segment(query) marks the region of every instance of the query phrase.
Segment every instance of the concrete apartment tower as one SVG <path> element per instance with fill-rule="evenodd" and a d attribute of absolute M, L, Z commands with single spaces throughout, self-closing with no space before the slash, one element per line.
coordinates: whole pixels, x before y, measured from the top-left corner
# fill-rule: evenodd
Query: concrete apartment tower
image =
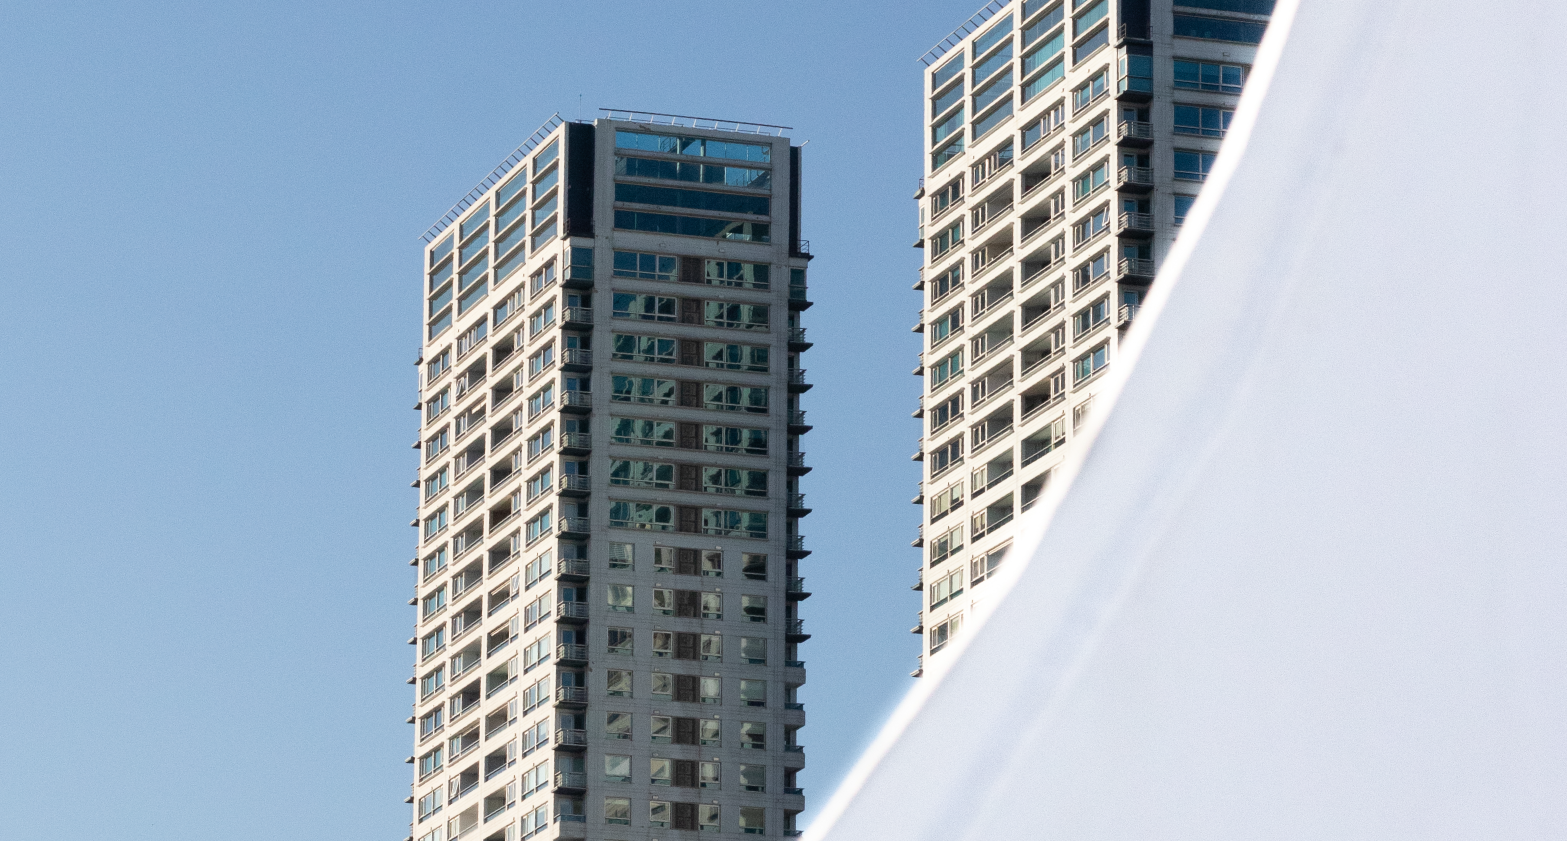
<path fill-rule="evenodd" d="M 425 235 L 422 273 L 423 350 L 418 366 L 421 417 L 416 595 L 412 831 L 414 841 L 695 838 L 697 833 L 791 835 L 804 798 L 795 778 L 805 759 L 795 737 L 805 718 L 795 692 L 807 679 L 797 647 L 802 640 L 799 517 L 807 514 L 801 494 L 804 372 L 807 245 L 799 236 L 800 154 L 779 127 L 623 112 L 590 122 L 549 121 Z"/>
<path fill-rule="evenodd" d="M 916 331 L 924 334 L 924 350 L 914 373 L 925 381 L 917 416 L 925 426 L 916 459 L 923 461 L 924 477 L 914 503 L 922 505 L 920 589 L 924 607 L 913 631 L 923 634 L 925 656 L 938 656 L 955 636 L 1011 545 L 1015 519 L 1039 498 L 1086 416 L 1130 324 L 1202 185 L 1222 141 L 1274 2 L 1268 0 L 1056 0 L 996 0 L 924 56 L 926 171 L 918 193 L 924 263 L 915 287 L 925 298 Z"/>

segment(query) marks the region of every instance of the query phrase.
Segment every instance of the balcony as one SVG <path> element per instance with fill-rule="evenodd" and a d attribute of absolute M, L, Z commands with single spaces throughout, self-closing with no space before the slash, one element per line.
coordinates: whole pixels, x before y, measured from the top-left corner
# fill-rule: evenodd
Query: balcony
<path fill-rule="evenodd" d="M 805 377 L 806 372 L 805 369 L 793 369 L 788 372 L 788 390 L 793 393 L 799 393 L 807 391 L 812 388 L 812 385 L 806 382 Z"/>
<path fill-rule="evenodd" d="M 1153 131 L 1151 123 L 1140 121 L 1119 121 L 1117 128 L 1117 142 L 1121 145 L 1141 147 L 1151 146 L 1153 142 Z"/>
<path fill-rule="evenodd" d="M 557 576 L 564 581 L 584 581 L 589 578 L 590 570 L 589 561 L 585 559 L 562 559 L 557 562 Z"/>
<path fill-rule="evenodd" d="M 788 642 L 795 643 L 802 642 L 809 639 L 811 635 L 803 631 L 803 620 L 799 619 L 790 619 L 786 621 L 786 638 Z"/>
<path fill-rule="evenodd" d="M 577 329 L 591 330 L 593 326 L 593 310 L 589 307 L 565 307 L 562 314 L 562 325 Z"/>
<path fill-rule="evenodd" d="M 1155 277 L 1154 260 L 1145 258 L 1122 258 L 1118 264 L 1118 276 L 1125 278 L 1135 278 L 1150 281 Z"/>
<path fill-rule="evenodd" d="M 923 539 L 923 524 L 917 526 L 917 535 L 910 545 L 916 548 L 923 547 L 924 544 Z"/>
<path fill-rule="evenodd" d="M 789 600 L 797 601 L 809 598 L 812 594 L 804 588 L 804 577 L 793 577 L 788 579 L 786 586 L 786 593 Z"/>
<path fill-rule="evenodd" d="M 803 284 L 796 284 L 790 283 L 789 288 L 788 306 L 792 310 L 798 311 L 807 309 L 812 306 L 812 302 L 807 299 L 807 287 Z"/>
<path fill-rule="evenodd" d="M 1145 192 L 1151 191 L 1154 187 L 1153 172 L 1152 167 L 1128 167 L 1122 166 L 1117 171 L 1117 187 L 1128 191 Z"/>
<path fill-rule="evenodd" d="M 1152 234 L 1154 230 L 1153 216 L 1149 213 L 1125 212 L 1118 215 L 1117 231 L 1121 233 L 1146 234 Z"/>
<path fill-rule="evenodd" d="M 566 772 L 558 771 L 554 774 L 553 787 L 554 792 L 563 794 L 582 793 L 586 791 L 586 772 Z"/>
<path fill-rule="evenodd" d="M 557 706 L 574 707 L 586 707 L 588 700 L 587 688 L 582 686 L 557 686 L 555 694 L 555 702 Z"/>
<path fill-rule="evenodd" d="M 805 506 L 805 495 L 802 493 L 791 493 L 788 497 L 788 516 L 793 517 L 802 517 L 810 514 L 812 509 Z"/>
<path fill-rule="evenodd" d="M 585 665 L 588 660 L 588 652 L 586 644 L 576 643 L 562 643 L 557 645 L 557 661 L 562 664 L 579 665 Z"/>
<path fill-rule="evenodd" d="M 554 747 L 560 749 L 578 751 L 584 750 L 586 745 L 586 735 L 584 730 L 576 729 L 557 729 L 554 736 Z"/>
<path fill-rule="evenodd" d="M 1140 308 L 1140 304 L 1126 304 L 1119 307 L 1117 327 L 1125 328 L 1134 320 Z"/>
<path fill-rule="evenodd" d="M 807 340 L 806 335 L 806 328 L 800 327 L 791 327 L 789 330 L 788 342 L 790 351 L 803 351 L 811 347 L 812 343 Z"/>
<path fill-rule="evenodd" d="M 805 548 L 803 535 L 789 535 L 786 540 L 787 552 L 788 557 L 795 559 L 803 558 L 811 554 L 811 551 Z"/>
<path fill-rule="evenodd" d="M 561 362 L 563 370 L 572 371 L 587 371 L 592 369 L 592 354 L 590 350 L 578 348 L 568 348 L 561 353 Z"/>
<path fill-rule="evenodd" d="M 559 436 L 561 452 L 568 455 L 582 455 L 591 452 L 591 437 L 588 433 L 576 432 L 565 432 Z"/>
<path fill-rule="evenodd" d="M 556 615 L 558 622 L 576 624 L 587 623 L 589 614 L 587 603 L 579 601 L 558 601 Z"/>
<path fill-rule="evenodd" d="M 583 390 L 568 390 L 561 393 L 560 398 L 560 406 L 562 411 L 577 413 L 585 413 L 591 411 L 592 401 L 591 392 Z"/>
<path fill-rule="evenodd" d="M 924 591 L 923 567 L 920 567 L 917 571 L 916 583 L 909 588 L 914 591 Z"/>
<path fill-rule="evenodd" d="M 810 431 L 813 427 L 806 422 L 806 414 L 804 410 L 791 410 L 789 414 L 789 434 L 803 434 Z"/>
<path fill-rule="evenodd" d="M 590 530 L 590 524 L 588 518 L 580 517 L 562 517 L 559 521 L 560 525 L 559 532 L 562 537 L 583 538 L 589 536 Z"/>
<path fill-rule="evenodd" d="M 575 474 L 561 475 L 557 483 L 557 491 L 564 496 L 587 496 L 590 492 L 590 482 L 589 477 Z"/>
<path fill-rule="evenodd" d="M 807 474 L 812 468 L 806 465 L 804 460 L 805 452 L 790 452 L 786 454 L 786 464 L 789 475 L 795 476 Z"/>

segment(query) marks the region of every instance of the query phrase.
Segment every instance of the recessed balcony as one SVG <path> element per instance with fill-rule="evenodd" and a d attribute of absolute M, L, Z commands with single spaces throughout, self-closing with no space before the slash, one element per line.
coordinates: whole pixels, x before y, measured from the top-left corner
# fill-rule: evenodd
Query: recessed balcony
<path fill-rule="evenodd" d="M 1152 145 L 1154 137 L 1152 124 L 1144 121 L 1131 121 L 1123 120 L 1117 123 L 1117 141 L 1119 145 L 1138 147 L 1148 147 Z"/>

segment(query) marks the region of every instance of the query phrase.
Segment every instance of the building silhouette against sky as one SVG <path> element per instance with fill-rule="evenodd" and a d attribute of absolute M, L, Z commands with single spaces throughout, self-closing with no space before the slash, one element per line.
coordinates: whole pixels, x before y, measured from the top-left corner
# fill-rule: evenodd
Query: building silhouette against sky
<path fill-rule="evenodd" d="M 1036 502 L 1070 447 L 1125 334 L 1213 164 L 1273 6 L 1272 0 L 1194 0 L 1176 6 L 1162 0 L 1028 0 L 990 3 L 923 57 L 925 173 L 917 194 L 924 262 L 914 287 L 924 297 L 918 325 L 925 344 L 914 373 L 923 378 L 923 396 L 916 411 L 924 430 L 914 459 L 923 461 L 924 479 L 913 501 L 924 509 L 917 545 L 924 555 L 915 589 L 922 591 L 922 610 L 913 630 L 923 634 L 925 656 L 938 656 L 957 634 L 1011 545 L 1016 517 Z"/>
<path fill-rule="evenodd" d="M 803 598 L 800 475 L 808 471 L 798 441 L 808 427 L 798 399 L 810 387 L 798 360 L 804 349 L 808 245 L 799 238 L 800 155 L 781 127 L 609 111 L 592 123 L 550 120 L 425 235 L 422 275 L 423 348 L 418 364 L 420 418 L 414 652 L 412 840 L 679 837 L 680 831 L 787 835 L 804 803 L 795 777 L 805 760 L 795 737 L 805 718 L 795 692 L 806 680 L 798 644 L 808 638 L 796 609 Z"/>

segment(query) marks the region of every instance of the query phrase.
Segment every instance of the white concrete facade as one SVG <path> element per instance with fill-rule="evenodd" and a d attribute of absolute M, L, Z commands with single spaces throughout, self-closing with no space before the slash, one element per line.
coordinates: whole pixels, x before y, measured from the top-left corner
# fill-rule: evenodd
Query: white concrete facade
<path fill-rule="evenodd" d="M 914 371 L 925 383 L 917 411 L 925 430 L 914 458 L 923 462 L 923 482 L 913 501 L 923 507 L 919 579 L 923 607 L 913 630 L 924 635 L 924 656 L 937 656 L 960 629 L 1010 545 L 1016 516 L 1033 505 L 1072 442 L 1116 351 L 1216 154 L 1272 7 L 1272 0 L 1197 0 L 1177 7 L 1166 0 L 999 0 L 985 7 L 925 57 L 925 173 L 918 193 L 924 262 L 916 285 L 924 301 L 915 330 L 924 334 L 924 350 Z"/>
<path fill-rule="evenodd" d="M 795 734 L 805 720 L 795 690 L 807 680 L 797 646 L 807 638 L 796 607 L 807 595 L 800 574 L 803 458 L 797 436 L 808 430 L 797 400 L 809 386 L 799 365 L 808 247 L 798 235 L 798 152 L 778 128 L 627 113 L 587 123 L 549 122 L 426 236 L 423 269 L 424 340 L 418 370 L 421 415 L 416 606 L 412 840 L 425 841 L 585 838 L 629 841 L 697 833 L 791 835 L 804 798 L 794 776 L 805 762 Z"/>

